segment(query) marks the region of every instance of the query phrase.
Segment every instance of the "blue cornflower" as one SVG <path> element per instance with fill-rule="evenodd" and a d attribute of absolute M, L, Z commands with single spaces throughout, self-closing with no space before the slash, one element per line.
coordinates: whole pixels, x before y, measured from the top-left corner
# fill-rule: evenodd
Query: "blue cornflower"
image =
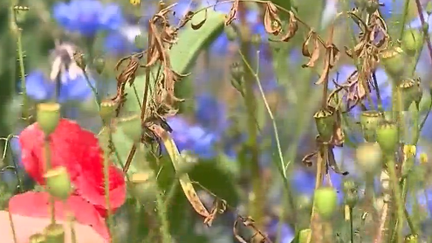
<path fill-rule="evenodd" d="M 117 31 L 113 31 L 109 33 L 106 37 L 104 41 L 104 50 L 110 54 L 117 55 L 127 54 L 132 52 L 136 52 L 141 51 L 135 45 L 135 37 L 142 34 L 141 29 L 137 26 L 124 26 Z"/>
<path fill-rule="evenodd" d="M 94 0 L 72 0 L 71 2 L 67 3 L 60 2 L 55 4 L 53 8 L 53 15 L 57 22 L 65 29 L 72 32 L 78 32 L 84 36 L 91 37 L 95 35 L 98 31 L 105 30 L 114 30 L 118 28 L 123 24 L 124 20 L 120 6 L 116 4 L 112 3 L 104 5 L 100 1 Z"/>
<path fill-rule="evenodd" d="M 384 6 L 379 8 L 381 9 L 380 10 L 382 15 L 384 19 L 388 19 L 392 17 L 392 16 L 396 14 L 401 16 L 404 10 L 404 0 L 382 0 L 379 2 L 384 4 Z"/>
<path fill-rule="evenodd" d="M 204 127 L 219 131 L 226 128 L 228 124 L 227 112 L 225 105 L 212 95 L 207 93 L 203 93 L 196 97 L 195 119 L 198 123 Z"/>
<path fill-rule="evenodd" d="M 186 120 L 179 116 L 176 116 L 168 118 L 168 123 L 173 130 L 172 135 L 175 142 L 177 146 L 180 151 L 185 150 L 189 151 L 195 154 L 201 158 L 208 159 L 212 158 L 216 155 L 216 151 L 214 147 L 218 140 L 218 136 L 214 133 L 208 131 L 201 126 L 189 124 Z"/>
<path fill-rule="evenodd" d="M 56 98 L 58 102 L 63 103 L 69 101 L 82 101 L 88 99 L 92 94 L 92 90 L 88 85 L 84 75 L 72 76 L 70 72 L 65 72 L 61 73 L 60 80 L 60 86 L 57 94 L 56 95 L 57 83 L 49 79 L 43 72 L 39 70 L 35 70 L 28 75 L 26 79 L 26 95 L 36 101 L 44 101 Z M 95 85 L 93 79 L 91 82 Z"/>

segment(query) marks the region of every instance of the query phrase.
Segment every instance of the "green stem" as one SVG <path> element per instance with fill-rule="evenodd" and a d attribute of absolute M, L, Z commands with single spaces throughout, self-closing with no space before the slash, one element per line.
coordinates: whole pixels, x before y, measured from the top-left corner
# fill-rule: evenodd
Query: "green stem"
<path fill-rule="evenodd" d="M 112 215 L 110 202 L 109 191 L 110 190 L 109 185 L 109 156 L 108 154 L 105 150 L 104 153 L 103 169 L 104 179 L 104 186 L 105 196 L 105 200 L 107 211 L 108 222 L 108 226 L 111 236 L 112 234 L 112 239 L 117 239 L 115 238 L 113 229 L 114 223 Z"/>
<path fill-rule="evenodd" d="M 394 159 L 395 158 L 389 157 L 387 159 L 387 167 L 390 175 L 390 179 L 392 184 L 393 194 L 393 198 L 395 199 L 395 203 L 397 211 L 397 218 L 398 222 L 402 222 L 397 224 L 396 233 L 397 238 L 395 239 L 397 243 L 402 242 L 402 233 L 404 213 L 404 205 L 401 198 L 400 186 L 399 185 L 397 176 L 395 168 L 395 164 Z"/>
<path fill-rule="evenodd" d="M 351 242 L 349 243 L 354 243 L 354 233 L 353 218 L 353 208 L 351 207 L 349 207 L 350 221 L 350 236 Z"/>
<path fill-rule="evenodd" d="M 46 136 L 45 139 L 44 143 L 45 155 L 45 161 L 46 171 L 50 170 L 52 166 L 51 163 L 51 158 L 50 143 L 49 136 Z M 51 224 L 55 224 L 56 223 L 55 216 L 55 200 L 53 196 L 51 194 L 49 197 L 49 205 L 51 220 Z"/>
<path fill-rule="evenodd" d="M 166 210 L 165 204 L 161 193 L 159 191 L 156 195 L 156 204 L 158 217 L 160 221 L 161 226 L 160 228 L 160 232 L 162 236 L 162 243 L 170 243 L 172 242 L 171 235 L 169 229 L 169 220 L 167 219 Z"/>
<path fill-rule="evenodd" d="M 399 40 L 402 40 L 405 29 L 405 27 L 408 17 L 408 13 L 410 0 L 405 0 L 404 5 L 403 18 L 402 18 L 400 34 L 399 35 Z"/>

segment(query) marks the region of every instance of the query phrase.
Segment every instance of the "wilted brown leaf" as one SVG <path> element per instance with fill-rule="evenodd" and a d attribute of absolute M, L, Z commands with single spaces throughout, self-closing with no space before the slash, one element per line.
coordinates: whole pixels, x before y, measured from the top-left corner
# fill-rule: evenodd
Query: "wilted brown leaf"
<path fill-rule="evenodd" d="M 312 166 L 313 163 L 312 163 L 311 159 L 317 155 L 318 151 L 313 151 L 315 152 L 312 152 L 306 155 L 302 158 L 302 163 L 306 165 L 308 167 Z"/>
<path fill-rule="evenodd" d="M 288 30 L 286 34 L 281 38 L 282 41 L 287 42 L 295 35 L 298 29 L 298 22 L 296 18 L 296 17 L 292 11 L 290 11 L 289 14 L 290 15 L 289 20 Z"/>
<path fill-rule="evenodd" d="M 302 49 L 302 53 L 304 56 L 309 58 L 309 60 L 307 63 L 302 65 L 303 68 L 308 67 L 314 67 L 316 61 L 319 59 L 320 55 L 320 43 L 317 37 L 316 38 L 316 33 L 312 31 L 310 31 L 307 38 L 303 44 Z M 311 52 L 309 48 L 311 41 L 313 42 L 313 47 Z"/>
<path fill-rule="evenodd" d="M 234 0 L 233 4 L 228 15 L 226 17 L 225 24 L 226 26 L 231 24 L 235 19 L 239 8 L 239 0 Z"/>
<path fill-rule="evenodd" d="M 269 0 L 266 4 L 264 15 L 264 21 L 263 21 L 266 32 L 273 35 L 278 35 L 282 30 L 282 23 L 278 15 L 278 11 L 277 7 L 271 2 Z"/>

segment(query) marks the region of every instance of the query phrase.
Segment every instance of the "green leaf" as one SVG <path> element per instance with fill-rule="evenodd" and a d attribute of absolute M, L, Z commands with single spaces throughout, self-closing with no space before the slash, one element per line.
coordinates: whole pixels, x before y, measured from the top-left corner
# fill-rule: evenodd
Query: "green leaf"
<path fill-rule="evenodd" d="M 203 49 L 210 44 L 222 33 L 224 24 L 224 15 L 208 10 L 207 15 L 207 19 L 203 26 L 198 30 L 194 30 L 188 25 L 183 28 L 180 32 L 178 41 L 169 52 L 172 69 L 178 73 L 185 74 L 193 65 L 198 55 Z M 124 107 L 123 112 L 132 113 L 136 113 L 140 111 L 140 107 L 138 100 L 142 101 L 146 79 L 145 74 L 136 78 L 134 87 L 130 87 L 127 84 L 125 91 L 128 95 Z M 116 150 L 124 163 L 133 144 L 124 134 L 121 129 L 117 129 L 112 135 L 113 142 Z M 142 155 L 135 154 L 133 161 L 129 171 L 134 172 L 138 163 L 144 163 L 138 159 L 144 160 Z M 151 71 L 152 73 L 150 79 L 150 87 L 154 87 L 156 77 L 159 67 L 155 66 Z M 200 12 L 192 19 L 192 23 L 196 23 L 201 21 L 205 16 L 205 12 Z M 145 151 L 144 146 L 141 144 L 137 151 Z"/>

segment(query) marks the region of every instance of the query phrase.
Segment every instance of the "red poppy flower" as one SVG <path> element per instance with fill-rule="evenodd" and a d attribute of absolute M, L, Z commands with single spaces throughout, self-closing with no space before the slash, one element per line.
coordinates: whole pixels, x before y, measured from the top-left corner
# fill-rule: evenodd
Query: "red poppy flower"
<path fill-rule="evenodd" d="M 100 210 L 103 216 L 106 212 L 107 206 L 105 200 L 105 183 L 103 170 L 104 168 L 104 153 L 99 144 L 98 140 L 92 132 L 82 129 L 76 122 L 66 119 L 61 119 L 56 129 L 48 138 L 49 142 L 51 163 L 52 167 L 60 166 L 64 166 L 68 172 L 75 190 L 73 195 L 79 195 Z M 44 185 L 45 161 L 45 135 L 35 122 L 23 130 L 20 135 L 19 139 L 22 151 L 22 162 L 27 173 L 40 184 Z M 123 173 L 113 165 L 109 165 L 109 190 L 110 206 L 113 211 L 118 208 L 124 203 L 126 196 L 126 188 Z"/>
<path fill-rule="evenodd" d="M 67 221 L 69 215 L 72 214 L 78 223 L 92 227 L 94 231 L 95 231 L 105 239 L 109 239 L 110 235 L 104 220 L 94 206 L 79 196 L 72 195 L 65 202 L 59 201 L 55 201 L 55 215 L 56 221 Z M 10 198 L 8 211 L 13 215 L 25 216 L 35 218 L 43 218 L 50 219 L 49 194 L 45 192 L 27 192 L 25 193 L 16 195 Z M 16 234 L 20 234 L 19 230 Z"/>

